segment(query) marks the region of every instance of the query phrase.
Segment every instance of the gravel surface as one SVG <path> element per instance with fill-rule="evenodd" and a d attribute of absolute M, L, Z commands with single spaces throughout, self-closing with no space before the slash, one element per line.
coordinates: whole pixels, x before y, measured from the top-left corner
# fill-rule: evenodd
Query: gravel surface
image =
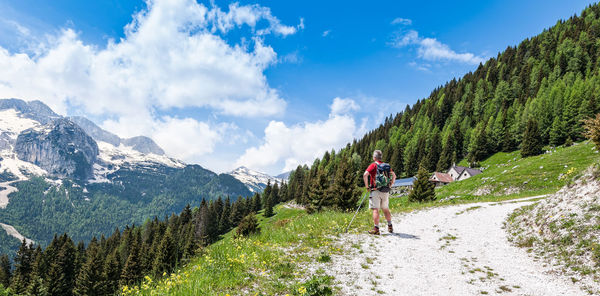
<path fill-rule="evenodd" d="M 550 268 L 535 260 L 523 250 L 510 244 L 502 224 L 509 214 L 517 208 L 531 203 L 533 201 L 520 200 L 498 203 L 483 203 L 442 207 L 400 215 L 394 215 L 393 219 L 396 233 L 388 234 L 383 227 L 382 236 L 371 236 L 367 234 L 344 235 L 342 243 L 352 250 L 344 255 L 332 257 L 332 262 L 324 266 L 327 273 L 334 276 L 339 285 L 341 295 L 546 295 L 588 295 L 567 278 L 551 272 Z"/>

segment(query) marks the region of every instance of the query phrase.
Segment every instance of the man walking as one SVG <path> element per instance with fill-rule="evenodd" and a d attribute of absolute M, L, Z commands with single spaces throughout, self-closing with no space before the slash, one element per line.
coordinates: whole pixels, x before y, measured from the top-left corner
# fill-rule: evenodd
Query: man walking
<path fill-rule="evenodd" d="M 396 176 L 395 174 L 388 165 L 383 163 L 382 158 L 382 152 L 376 149 L 373 153 L 373 163 L 368 166 L 363 176 L 365 187 L 370 191 L 369 206 L 372 211 L 372 215 L 374 224 L 374 228 L 368 232 L 371 234 L 378 235 L 380 234 L 379 227 L 379 221 L 380 217 L 379 210 L 383 210 L 388 226 L 389 233 L 393 233 L 393 229 L 390 210 L 389 212 L 389 187 L 395 182 Z M 376 178 L 378 174 L 386 174 L 381 170 L 386 168 L 383 166 L 387 166 L 389 175 L 387 178 L 391 178 L 386 188 L 377 188 Z"/>

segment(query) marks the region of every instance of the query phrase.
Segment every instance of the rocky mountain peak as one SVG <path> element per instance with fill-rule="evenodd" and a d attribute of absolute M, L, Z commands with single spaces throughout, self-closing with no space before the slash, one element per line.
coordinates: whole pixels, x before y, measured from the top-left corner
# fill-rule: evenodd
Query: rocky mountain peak
<path fill-rule="evenodd" d="M 19 159 L 32 163 L 47 171 L 49 174 L 63 178 L 67 177 L 76 179 L 85 180 L 93 176 L 93 165 L 99 153 L 98 147 L 95 141 L 81 128 L 76 124 L 66 118 L 59 118 L 43 126 L 27 129 L 18 135 L 15 146 L 15 151 Z"/>

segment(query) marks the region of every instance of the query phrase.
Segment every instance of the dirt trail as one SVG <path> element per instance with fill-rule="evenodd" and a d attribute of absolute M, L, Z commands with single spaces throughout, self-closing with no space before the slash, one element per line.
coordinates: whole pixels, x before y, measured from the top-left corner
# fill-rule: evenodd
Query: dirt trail
<path fill-rule="evenodd" d="M 519 200 L 500 203 L 483 203 L 442 207 L 394 216 L 395 234 L 389 234 L 383 229 L 381 236 L 357 235 L 346 235 L 344 244 L 353 246 L 350 254 L 334 257 L 325 269 L 339 281 L 344 295 L 439 295 L 588 295 L 567 278 L 551 273 L 549 268 L 526 253 L 525 249 L 517 248 L 509 243 L 502 223 L 510 213 L 517 208 L 532 203 L 532 201 Z"/>

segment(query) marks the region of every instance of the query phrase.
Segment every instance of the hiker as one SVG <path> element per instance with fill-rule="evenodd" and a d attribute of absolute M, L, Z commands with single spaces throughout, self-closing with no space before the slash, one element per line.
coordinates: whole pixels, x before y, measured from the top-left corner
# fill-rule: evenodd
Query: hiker
<path fill-rule="evenodd" d="M 374 225 L 373 229 L 369 231 L 370 234 L 379 235 L 379 221 L 380 217 L 379 213 L 379 209 L 382 209 L 388 225 L 388 229 L 389 233 L 393 233 L 393 229 L 390 210 L 389 212 L 389 194 L 390 186 L 395 182 L 396 176 L 387 163 L 383 163 L 382 158 L 382 152 L 376 149 L 373 153 L 373 163 L 370 164 L 363 175 L 365 186 L 370 192 L 369 199 L 369 207 L 372 211 Z"/>

